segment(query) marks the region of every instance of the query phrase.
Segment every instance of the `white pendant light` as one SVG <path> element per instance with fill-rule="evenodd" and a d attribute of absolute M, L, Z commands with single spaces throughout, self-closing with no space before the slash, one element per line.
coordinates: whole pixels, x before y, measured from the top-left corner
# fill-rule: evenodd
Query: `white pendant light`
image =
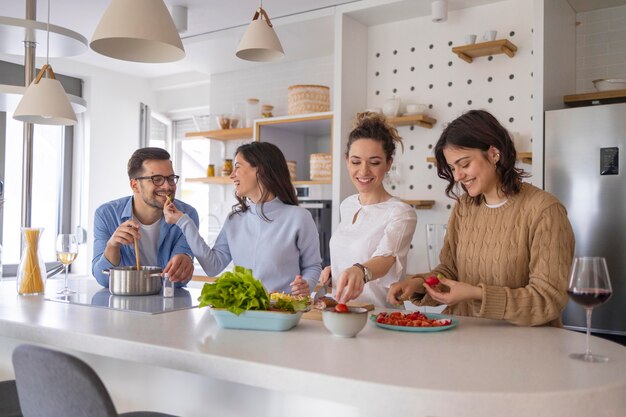
<path fill-rule="evenodd" d="M 447 20 L 448 4 L 447 0 L 434 0 L 431 5 L 431 11 L 432 21 L 437 23 L 441 22 L 445 22 Z"/>
<path fill-rule="evenodd" d="M 185 50 L 172 18 L 163 0 L 112 0 L 97 26 L 89 46 L 95 51 L 103 55 L 122 60 L 128 61 L 150 63 L 160 63 L 176 61 L 185 58 Z"/>
<path fill-rule="evenodd" d="M 77 119 L 67 96 L 61 84 L 55 77 L 50 64 L 45 64 L 36 78 L 26 90 L 14 113 L 13 118 L 22 122 L 49 125 L 73 125 L 77 123 Z M 49 78 L 42 77 L 47 71 Z"/>
<path fill-rule="evenodd" d="M 48 62 L 49 59 L 47 55 L 46 63 L 41 69 L 37 76 L 27 88 L 14 113 L 13 118 L 26 123 L 30 123 L 50 125 L 73 125 L 77 123 L 77 118 L 71 106 L 68 98 L 61 84 L 56 78 L 52 69 Z M 50 0 L 48 0 L 48 17 L 47 24 L 49 28 L 50 12 Z M 47 54 L 49 53 L 49 30 L 47 36 Z M 50 78 L 43 78 L 44 73 Z"/>
<path fill-rule="evenodd" d="M 236 56 L 242 59 L 252 61 L 273 61 L 281 58 L 285 55 L 282 46 L 274 30 L 268 15 L 262 7 L 262 3 L 260 0 L 259 7 L 253 17 L 253 19 L 243 36 L 236 51 Z"/>

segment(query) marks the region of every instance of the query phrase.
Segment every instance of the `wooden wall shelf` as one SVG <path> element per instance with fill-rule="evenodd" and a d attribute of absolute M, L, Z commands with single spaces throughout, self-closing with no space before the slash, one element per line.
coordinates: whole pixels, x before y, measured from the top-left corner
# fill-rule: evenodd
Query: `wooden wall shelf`
<path fill-rule="evenodd" d="M 528 164 L 532 164 L 532 152 L 517 152 L 517 159 L 522 162 Z"/>
<path fill-rule="evenodd" d="M 201 183 L 212 184 L 220 184 L 225 185 L 232 184 L 232 182 L 229 176 L 215 176 L 213 177 L 188 178 L 184 181 L 189 182 Z"/>
<path fill-rule="evenodd" d="M 325 184 L 332 184 L 332 180 L 297 180 L 292 182 L 293 185 L 306 185 Z"/>
<path fill-rule="evenodd" d="M 208 131 L 192 132 L 188 132 L 184 135 L 189 139 L 206 138 L 216 140 L 227 141 L 232 140 L 253 139 L 253 128 L 234 128 L 232 129 L 223 129 Z"/>
<path fill-rule="evenodd" d="M 185 181 L 188 182 L 198 183 L 213 184 L 218 184 L 227 185 L 232 184 L 231 179 L 227 176 L 215 176 L 213 177 L 187 178 Z M 303 185 L 326 184 L 330 184 L 333 182 L 330 180 L 314 180 L 316 181 L 308 180 L 299 180 L 297 181 L 293 181 L 293 185 Z"/>
<path fill-rule="evenodd" d="M 572 107 L 581 106 L 586 106 L 596 104 L 604 104 L 626 102 L 626 89 L 616 90 L 580 94 L 564 95 L 563 100 L 564 104 Z"/>
<path fill-rule="evenodd" d="M 453 47 L 452 52 L 456 54 L 461 59 L 469 63 L 472 63 L 473 59 L 478 57 L 501 54 L 503 53 L 512 58 L 517 50 L 516 46 L 508 40 L 504 39 L 479 43 Z"/>
<path fill-rule="evenodd" d="M 410 205 L 416 209 L 432 209 L 435 203 L 435 200 L 409 200 L 403 199 L 402 201 Z"/>
<path fill-rule="evenodd" d="M 388 117 L 387 120 L 390 123 L 396 126 L 404 126 L 415 125 L 426 128 L 431 129 L 435 123 L 436 124 L 437 120 L 428 116 L 421 114 L 415 114 L 417 115 L 412 115 L 393 117 Z"/>
<path fill-rule="evenodd" d="M 517 159 L 523 163 L 532 164 L 532 152 L 517 152 Z M 436 164 L 436 158 L 434 157 L 427 157 L 426 160 L 429 163 Z"/>

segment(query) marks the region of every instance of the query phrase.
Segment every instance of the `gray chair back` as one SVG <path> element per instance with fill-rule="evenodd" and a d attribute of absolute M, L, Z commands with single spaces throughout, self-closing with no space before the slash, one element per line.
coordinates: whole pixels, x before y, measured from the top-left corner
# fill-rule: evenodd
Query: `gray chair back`
<path fill-rule="evenodd" d="M 16 385 L 15 380 L 9 380 L 7 381 L 0 381 L 0 417 L 22 417 L 22 414 L 20 410 L 18 397 Z"/>
<path fill-rule="evenodd" d="M 117 413 L 109 394 L 95 371 L 81 360 L 65 353 L 31 345 L 20 345 L 14 351 L 12 357 L 21 411 L 24 417 L 48 417 L 53 416 L 76 417 L 117 417 Z"/>

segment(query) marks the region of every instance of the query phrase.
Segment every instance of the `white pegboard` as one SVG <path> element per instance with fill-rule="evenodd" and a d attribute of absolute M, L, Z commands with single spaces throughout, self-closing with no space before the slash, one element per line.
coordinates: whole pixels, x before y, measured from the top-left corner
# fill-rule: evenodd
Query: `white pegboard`
<path fill-rule="evenodd" d="M 404 140 L 405 151 L 396 155 L 395 163 L 401 180 L 389 191 L 402 199 L 435 200 L 436 204 L 432 210 L 417 210 L 418 222 L 408 260 L 408 272 L 422 272 L 427 270 L 425 225 L 429 223 L 446 223 L 454 201 L 445 196 L 446 182 L 437 176 L 435 167 L 426 161 L 446 124 L 470 109 L 484 109 L 492 113 L 510 131 L 515 132 L 522 151 L 530 151 L 532 116 L 532 2 L 525 0 L 510 0 L 451 12 L 445 23 L 433 23 L 429 16 L 369 27 L 368 33 L 368 63 L 367 107 L 383 107 L 385 100 L 395 95 L 404 103 L 423 103 L 429 106 L 427 114 L 438 120 L 433 129 L 405 126 L 398 129 Z M 477 34 L 479 39 L 486 30 L 498 30 L 497 39 L 508 39 L 519 48 L 513 59 L 503 54 L 479 58 L 469 65 L 452 53 L 451 47 L 462 45 L 466 34 Z M 531 166 L 523 164 L 523 169 L 530 170 Z"/>

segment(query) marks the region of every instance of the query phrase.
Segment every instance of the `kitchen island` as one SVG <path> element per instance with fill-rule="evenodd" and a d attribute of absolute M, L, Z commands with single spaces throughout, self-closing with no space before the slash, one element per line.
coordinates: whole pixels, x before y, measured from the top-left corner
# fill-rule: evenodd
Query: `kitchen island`
<path fill-rule="evenodd" d="M 187 416 L 336 416 L 510 416 L 622 416 L 626 411 L 626 347 L 597 337 L 592 337 L 592 350 L 611 358 L 607 364 L 589 364 L 570 359 L 567 354 L 584 350 L 584 335 L 567 330 L 544 327 L 526 328 L 484 319 L 460 318 L 457 328 L 435 333 L 408 333 L 383 330 L 370 323 L 356 338 L 342 339 L 331 336 L 320 321 L 302 320 L 296 328 L 286 332 L 269 332 L 220 329 L 207 308 L 196 308 L 151 315 L 49 301 L 40 296 L 23 297 L 16 294 L 14 281 L 0 283 L 0 380 L 12 377 L 10 356 L 14 347 L 24 342 L 44 345 L 78 355 L 94 367 L 109 390 L 119 411 L 147 409 Z M 80 290 L 95 284 L 95 278 L 74 278 L 69 286 Z M 47 295 L 61 287 L 63 280 L 47 280 Z"/>

